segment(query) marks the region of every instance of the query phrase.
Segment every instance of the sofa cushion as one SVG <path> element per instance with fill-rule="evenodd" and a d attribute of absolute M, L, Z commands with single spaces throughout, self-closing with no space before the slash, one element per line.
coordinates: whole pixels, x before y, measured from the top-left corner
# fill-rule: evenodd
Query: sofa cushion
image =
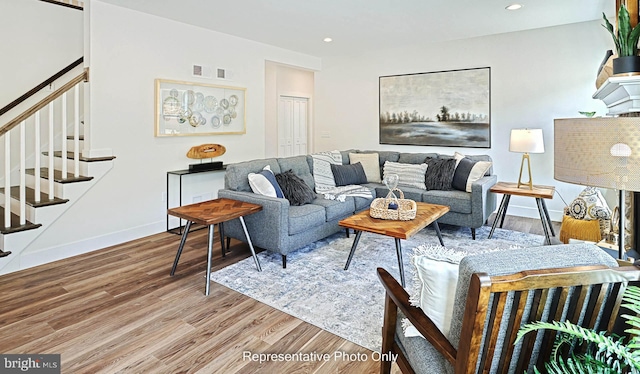
<path fill-rule="evenodd" d="M 269 164 L 259 173 L 249 173 L 248 178 L 250 186 L 253 192 L 258 194 L 267 196 L 280 198 L 284 198 L 284 195 L 282 191 L 275 178 L 274 174 L 271 170 Z"/>
<path fill-rule="evenodd" d="M 288 229 L 289 235 L 294 235 L 309 230 L 309 228 L 319 226 L 325 223 L 326 219 L 324 207 L 314 204 L 307 204 L 300 206 L 289 206 L 289 217 L 288 221 L 289 225 Z"/>
<path fill-rule="evenodd" d="M 350 154 L 354 154 L 358 153 L 358 151 L 354 149 L 349 149 L 351 150 L 341 151 L 340 152 L 342 156 L 342 163 L 345 164 L 350 164 Z"/>
<path fill-rule="evenodd" d="M 367 178 L 367 182 L 381 183 L 379 157 L 378 153 L 350 153 L 349 156 L 349 162 L 354 164 L 358 162 L 362 164 L 365 174 Z"/>
<path fill-rule="evenodd" d="M 440 154 L 439 153 L 438 158 L 443 159 L 450 159 L 454 158 L 455 159 L 459 158 L 466 157 L 472 160 L 473 161 L 485 161 L 492 162 L 491 156 L 487 155 L 465 155 L 458 153 L 460 152 L 455 152 L 454 155 L 446 155 Z M 486 172 L 484 176 L 488 176 L 493 174 L 493 170 L 491 166 Z"/>
<path fill-rule="evenodd" d="M 449 206 L 451 212 L 470 214 L 472 210 L 471 194 L 463 191 L 453 190 L 448 191 L 432 190 L 424 191 L 421 195 L 421 200 L 415 200 L 427 203 Z"/>
<path fill-rule="evenodd" d="M 297 156 L 282 158 L 278 158 L 277 161 L 279 165 L 279 170 L 277 173 L 274 169 L 274 175 L 284 171 L 291 170 L 299 177 L 304 180 L 307 185 L 313 190 L 315 188 L 313 176 L 311 170 L 307 161 L 307 156 L 303 155 L 301 156 Z"/>
<path fill-rule="evenodd" d="M 313 201 L 316 197 L 316 195 L 306 183 L 291 170 L 275 175 L 278 184 L 281 188 L 285 198 L 289 201 L 291 205 L 296 206 L 307 204 Z"/>
<path fill-rule="evenodd" d="M 398 162 L 403 163 L 416 164 L 420 164 L 425 163 L 427 158 L 436 158 L 439 156 L 435 153 L 400 153 L 399 156 Z"/>
<path fill-rule="evenodd" d="M 406 186 L 420 188 L 426 190 L 425 181 L 425 175 L 427 168 L 427 164 L 406 164 L 386 161 L 384 165 L 383 174 L 383 180 L 387 175 L 394 174 L 398 175 L 399 179 L 398 184 L 399 187 Z"/>
<path fill-rule="evenodd" d="M 280 167 L 277 159 L 273 158 L 263 159 L 247 161 L 228 165 L 225 174 L 225 188 L 236 191 L 252 192 L 249 184 L 248 177 L 248 173 L 259 173 L 268 165 L 273 173 L 276 174 L 280 173 L 282 169 Z"/>
<path fill-rule="evenodd" d="M 331 164 L 330 167 L 334 177 L 336 186 L 359 185 L 367 182 L 367 177 L 361 163 L 358 162 L 353 164 L 347 165 L 341 165 Z"/>
<path fill-rule="evenodd" d="M 611 218 L 611 211 L 601 192 L 594 187 L 586 187 L 569 205 L 568 213 L 572 218 L 583 220 L 597 220 L 604 219 L 606 220 Z"/>
<path fill-rule="evenodd" d="M 353 214 L 355 210 L 355 205 L 353 197 L 348 198 L 343 202 L 333 200 L 325 199 L 320 197 L 311 202 L 314 205 L 322 206 L 325 210 L 325 219 L 327 222 L 347 217 Z"/>

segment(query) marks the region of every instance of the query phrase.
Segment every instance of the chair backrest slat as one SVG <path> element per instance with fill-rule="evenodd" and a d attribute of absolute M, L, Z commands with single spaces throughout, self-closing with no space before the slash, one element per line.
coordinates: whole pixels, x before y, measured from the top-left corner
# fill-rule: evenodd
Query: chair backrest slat
<path fill-rule="evenodd" d="M 539 369 L 548 361 L 553 349 L 556 332 L 551 330 L 543 330 L 525 335 L 520 343 L 513 345 L 521 325 L 535 321 L 568 321 L 592 329 L 611 331 L 618 316 L 622 295 L 628 283 L 640 281 L 640 269 L 614 269 L 603 266 L 591 266 L 523 272 L 506 276 L 490 276 L 480 273 L 472 274 L 462 328 L 462 333 L 456 360 L 456 372 L 488 372 L 492 370 L 499 372 L 526 372 L 533 361 Z M 564 356 L 572 354 L 567 346 L 560 353 Z"/>

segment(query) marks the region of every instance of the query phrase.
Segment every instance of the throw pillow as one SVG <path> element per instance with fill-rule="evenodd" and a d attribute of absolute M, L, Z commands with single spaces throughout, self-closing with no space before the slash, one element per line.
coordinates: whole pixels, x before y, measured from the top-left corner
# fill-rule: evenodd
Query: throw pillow
<path fill-rule="evenodd" d="M 460 261 L 466 256 L 467 252 L 451 250 L 441 246 L 431 245 L 423 245 L 414 249 L 414 253 L 411 259 L 415 272 L 413 291 L 410 297 L 410 303 L 414 306 L 420 307 L 442 333 L 448 336 L 455 299 L 455 295 L 458 278 L 458 269 Z"/>
<path fill-rule="evenodd" d="M 362 166 L 367 177 L 367 182 L 377 183 L 381 183 L 380 171 L 379 154 L 377 153 L 349 153 L 350 163 L 354 164 L 360 162 Z"/>
<path fill-rule="evenodd" d="M 492 163 L 488 161 L 474 161 L 464 156 L 459 158 L 458 155 L 463 156 L 457 153 L 455 157 L 457 164 L 454 174 L 452 184 L 453 189 L 469 192 L 471 192 L 471 187 L 473 183 L 483 177 L 488 170 L 492 165 Z"/>
<path fill-rule="evenodd" d="M 428 166 L 425 178 L 425 183 L 427 190 L 442 190 L 446 191 L 452 189 L 452 183 L 454 174 L 456 167 L 456 159 L 442 159 L 428 158 L 426 161 Z"/>
<path fill-rule="evenodd" d="M 408 164 L 386 161 L 383 167 L 383 172 L 384 176 L 391 174 L 397 174 L 399 178 L 398 186 L 405 186 L 414 187 L 426 190 L 425 181 L 425 176 L 428 165 L 424 163 L 422 164 Z"/>
<path fill-rule="evenodd" d="M 298 206 L 312 202 L 316 196 L 312 189 L 299 177 L 291 170 L 275 175 L 277 181 L 281 188 L 285 198 L 289 201 L 291 205 Z"/>
<path fill-rule="evenodd" d="M 277 182 L 274 174 L 271 170 L 269 165 L 266 165 L 260 173 L 249 173 L 248 178 L 249 184 L 253 192 L 261 195 L 280 198 L 284 197 L 282 190 Z"/>
<path fill-rule="evenodd" d="M 339 165 L 331 164 L 331 169 L 333 173 L 335 181 L 336 186 L 357 185 L 367 183 L 367 178 L 364 170 L 361 164 L 358 161 L 358 163 L 347 165 Z"/>
<path fill-rule="evenodd" d="M 599 190 L 594 187 L 586 187 L 569 206 L 569 215 L 575 219 L 586 220 L 590 220 L 611 219 L 611 211 L 602 194 Z"/>
<path fill-rule="evenodd" d="M 313 168 L 313 174 L 316 192 L 320 193 L 330 189 L 336 187 L 334 178 L 330 164 L 342 164 L 342 154 L 336 150 L 334 151 L 322 152 L 312 154 Z"/>

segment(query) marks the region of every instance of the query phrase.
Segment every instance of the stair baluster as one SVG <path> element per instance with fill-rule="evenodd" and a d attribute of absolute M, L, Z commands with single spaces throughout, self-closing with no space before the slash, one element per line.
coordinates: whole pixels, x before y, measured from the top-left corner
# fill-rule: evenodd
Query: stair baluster
<path fill-rule="evenodd" d="M 26 120 L 21 122 L 19 126 L 20 136 L 20 151 L 19 155 L 20 159 L 20 169 L 19 200 L 19 209 L 20 213 L 19 217 L 20 221 L 20 225 L 26 225 L 26 139 L 25 134 Z M 8 195 L 12 194 L 11 193 L 10 188 L 4 192 Z"/>
<path fill-rule="evenodd" d="M 34 167 L 35 181 L 34 185 L 35 195 L 35 201 L 40 203 L 41 185 L 40 175 L 41 169 L 41 161 L 40 157 L 41 141 L 41 130 L 40 109 L 35 114 L 34 142 L 35 143 L 34 150 Z"/>
<path fill-rule="evenodd" d="M 48 185 L 49 187 L 48 192 L 48 200 L 54 199 L 54 183 L 51 183 L 54 179 L 54 124 L 53 101 L 47 105 L 49 110 L 49 127 L 48 132 L 49 136 L 48 153 L 48 178 L 50 182 Z"/>
<path fill-rule="evenodd" d="M 9 132 L 4 135 L 5 137 L 5 153 L 4 176 L 4 181 L 5 191 L 10 191 L 11 182 L 10 178 L 11 170 L 10 156 L 11 152 L 10 145 L 10 134 Z M 10 194 L 5 192 L 4 227 L 11 227 L 11 208 L 10 210 L 11 199 Z"/>
<path fill-rule="evenodd" d="M 67 176 L 67 162 L 65 162 L 65 158 L 67 153 L 67 127 L 68 123 L 67 114 L 67 91 L 61 96 L 62 104 L 62 127 L 61 131 L 62 147 L 61 155 L 63 160 L 62 165 L 62 176 Z"/>
<path fill-rule="evenodd" d="M 74 152 L 74 176 L 79 178 L 80 174 L 80 169 L 79 165 L 80 157 L 79 149 L 80 147 L 79 143 L 80 135 L 80 104 L 79 85 L 76 85 L 74 89 Z M 67 156 L 63 154 L 63 158 Z"/>

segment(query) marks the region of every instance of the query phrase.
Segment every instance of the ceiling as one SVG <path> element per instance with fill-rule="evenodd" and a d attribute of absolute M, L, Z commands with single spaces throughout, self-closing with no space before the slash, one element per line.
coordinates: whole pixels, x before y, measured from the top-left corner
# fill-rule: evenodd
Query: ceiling
<path fill-rule="evenodd" d="M 431 43 L 595 20 L 600 20 L 604 11 L 612 19 L 616 0 L 376 0 L 136 0 L 101 0 L 108 3 L 283 48 L 319 57 L 348 54 L 358 54 L 363 51 L 367 51 Z M 524 5 L 522 9 L 508 12 L 505 7 L 514 2 Z M 334 41 L 330 43 L 323 42 L 324 37 L 331 37 Z"/>

